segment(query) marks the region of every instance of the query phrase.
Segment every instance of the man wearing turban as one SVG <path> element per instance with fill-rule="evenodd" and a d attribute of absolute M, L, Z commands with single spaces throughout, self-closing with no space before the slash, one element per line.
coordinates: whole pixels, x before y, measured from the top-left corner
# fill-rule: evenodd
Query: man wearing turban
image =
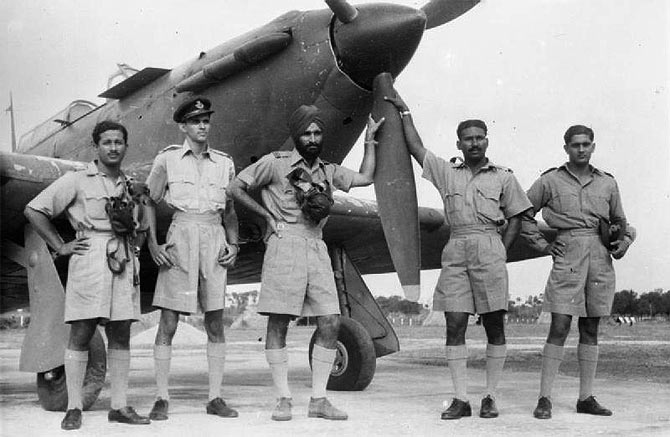
<path fill-rule="evenodd" d="M 325 124 L 317 107 L 302 105 L 291 116 L 287 124 L 295 146 L 293 150 L 270 153 L 242 171 L 228 187 L 227 192 L 237 201 L 266 220 L 266 249 L 263 266 L 258 310 L 260 314 L 268 316 L 265 352 L 279 400 L 272 414 L 272 420 L 290 420 L 292 399 L 288 383 L 288 351 L 286 345 L 286 335 L 290 320 L 300 316 L 317 317 L 318 330 L 312 356 L 312 396 L 309 403 L 308 416 L 334 420 L 347 420 L 347 414 L 333 406 L 326 397 L 326 386 L 335 357 L 335 346 L 339 329 L 339 303 L 330 259 L 321 234 L 332 199 L 329 194 L 335 189 L 346 191 L 353 187 L 371 185 L 375 169 L 375 134 L 384 120 L 375 121 L 370 117 L 366 131 L 364 156 L 358 172 L 319 159 L 322 149 Z M 250 189 L 261 189 L 262 206 L 246 192 Z"/>

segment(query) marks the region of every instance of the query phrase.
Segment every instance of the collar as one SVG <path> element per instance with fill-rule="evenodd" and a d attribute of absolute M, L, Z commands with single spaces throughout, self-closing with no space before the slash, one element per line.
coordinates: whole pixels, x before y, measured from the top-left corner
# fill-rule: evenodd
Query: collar
<path fill-rule="evenodd" d="M 85 169 L 85 172 L 87 176 L 94 176 L 98 174 L 99 173 L 99 169 L 97 167 L 97 160 L 91 161 L 93 162 L 88 163 Z"/>
<path fill-rule="evenodd" d="M 87 176 L 94 176 L 99 175 L 107 178 L 111 180 L 108 176 L 100 171 L 97 166 L 97 159 L 87 164 L 87 165 L 84 171 Z M 123 172 L 120 172 L 119 176 L 116 181 L 112 181 L 117 184 L 121 182 L 125 176 Z"/>
<path fill-rule="evenodd" d="M 450 161 L 453 168 L 462 169 L 470 169 L 465 162 L 461 157 L 455 157 L 456 161 L 454 162 Z M 487 161 L 478 171 L 494 170 L 498 167 L 487 157 Z"/>
<path fill-rule="evenodd" d="M 604 172 L 593 166 L 589 164 L 589 169 L 591 173 L 600 176 L 604 176 L 605 174 Z M 568 162 L 563 163 L 558 169 L 562 169 L 567 172 L 571 173 L 568 168 Z"/>
<path fill-rule="evenodd" d="M 291 152 L 290 161 L 291 166 L 295 166 L 301 162 L 302 161 L 307 168 L 310 168 L 308 164 L 305 160 L 299 153 L 295 147 Z M 319 167 L 323 167 L 325 164 L 318 156 L 315 161 L 315 164 Z"/>
<path fill-rule="evenodd" d="M 185 139 L 180 152 L 181 156 L 181 158 L 183 158 L 190 153 L 192 156 L 196 156 L 195 155 L 189 144 L 188 139 Z M 202 156 L 209 159 L 213 161 L 212 155 L 210 152 L 209 147 L 208 145 L 202 153 Z"/>

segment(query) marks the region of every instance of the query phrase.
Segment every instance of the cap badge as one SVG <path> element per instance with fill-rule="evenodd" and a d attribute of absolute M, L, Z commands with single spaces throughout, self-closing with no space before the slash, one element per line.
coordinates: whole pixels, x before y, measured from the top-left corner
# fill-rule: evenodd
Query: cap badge
<path fill-rule="evenodd" d="M 204 104 L 199 100 L 197 100 L 194 105 L 198 110 L 200 110 L 204 108 Z"/>

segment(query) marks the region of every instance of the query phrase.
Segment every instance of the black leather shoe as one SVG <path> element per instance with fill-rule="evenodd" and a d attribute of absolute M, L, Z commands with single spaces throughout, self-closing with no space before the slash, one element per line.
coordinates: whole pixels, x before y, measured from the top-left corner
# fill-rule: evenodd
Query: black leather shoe
<path fill-rule="evenodd" d="M 109 411 L 108 416 L 108 422 L 116 422 L 135 425 L 141 425 L 150 424 L 150 419 L 147 417 L 138 415 L 133 407 L 127 406 L 120 409 L 113 409 Z"/>
<path fill-rule="evenodd" d="M 68 409 L 64 418 L 61 423 L 61 428 L 64 430 L 73 430 L 81 428 L 81 417 L 82 411 L 78 408 L 73 409 Z"/>
<path fill-rule="evenodd" d="M 533 413 L 534 417 L 538 419 L 550 419 L 552 416 L 552 404 L 549 398 L 544 396 L 539 398 L 538 403 Z"/>
<path fill-rule="evenodd" d="M 168 401 L 161 398 L 158 398 L 155 403 L 149 415 L 149 419 L 152 420 L 159 421 L 168 419 Z"/>
<path fill-rule="evenodd" d="M 222 398 L 219 397 L 212 400 L 207 404 L 206 409 L 207 414 L 217 415 L 221 417 L 232 418 L 238 417 L 238 412 L 235 410 L 227 406 L 225 402 Z"/>
<path fill-rule="evenodd" d="M 441 420 L 448 420 L 459 419 L 463 417 L 471 416 L 471 407 L 469 403 L 459 399 L 453 398 L 452 403 L 441 415 Z"/>
<path fill-rule="evenodd" d="M 582 401 L 578 400 L 576 407 L 578 413 L 582 413 L 595 415 L 606 416 L 612 416 L 612 411 L 608 409 L 601 406 L 597 401 L 594 396 L 590 396 Z"/>
<path fill-rule="evenodd" d="M 482 399 L 481 404 L 479 416 L 482 418 L 494 418 L 498 417 L 499 413 L 494 400 L 490 395 L 488 395 Z"/>

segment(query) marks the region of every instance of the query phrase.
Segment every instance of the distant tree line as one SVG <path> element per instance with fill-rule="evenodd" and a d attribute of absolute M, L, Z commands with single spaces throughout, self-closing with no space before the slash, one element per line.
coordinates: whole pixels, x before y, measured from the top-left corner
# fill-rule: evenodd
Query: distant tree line
<path fill-rule="evenodd" d="M 424 311 L 423 305 L 419 303 L 410 301 L 395 295 L 390 297 L 378 296 L 376 300 L 384 315 L 394 314 L 417 315 Z"/>
<path fill-rule="evenodd" d="M 634 290 L 623 290 L 615 293 L 612 310 L 612 314 L 632 316 L 670 316 L 670 290 L 664 291 L 660 288 L 638 295 Z M 530 319 L 539 317 L 542 312 L 543 294 L 536 296 L 529 296 L 524 300 L 520 297 L 509 301 L 507 317 Z M 375 299 L 385 315 L 393 314 L 418 315 L 427 310 L 422 304 L 410 301 L 398 296 L 385 297 L 380 296 Z"/>
<path fill-rule="evenodd" d="M 639 296 L 634 290 L 623 290 L 616 293 L 614 297 L 612 312 L 614 314 L 633 316 L 655 316 L 659 315 L 666 316 L 670 316 L 670 290 L 664 291 L 661 289 L 655 289 L 654 291 L 643 293 Z"/>

